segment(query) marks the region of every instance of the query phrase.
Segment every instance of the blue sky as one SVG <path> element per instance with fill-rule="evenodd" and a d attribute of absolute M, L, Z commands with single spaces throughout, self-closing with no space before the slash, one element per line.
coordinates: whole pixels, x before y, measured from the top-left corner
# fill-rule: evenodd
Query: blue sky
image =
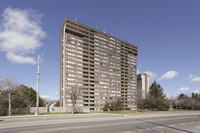
<path fill-rule="evenodd" d="M 189 94 L 195 91 L 200 92 L 200 22 L 200 1 L 196 0 L 189 1 L 187 0 L 135 0 L 95 0 L 45 0 L 1 0 L 0 5 L 0 78 L 14 77 L 20 83 L 36 89 L 37 81 L 37 65 L 34 63 L 40 53 L 42 61 L 40 67 L 40 95 L 44 97 L 48 97 L 52 99 L 58 99 L 59 95 L 59 50 L 60 28 L 64 21 L 65 17 L 72 19 L 77 18 L 77 21 L 102 31 L 104 30 L 108 33 L 134 44 L 139 47 L 138 62 L 138 69 L 141 73 L 146 72 L 152 74 L 152 81 L 155 79 L 164 89 L 164 91 L 169 97 L 171 88 L 173 89 L 173 95 L 176 96 L 181 93 Z M 25 37 L 20 45 L 19 36 Z M 8 40 L 11 36 L 14 41 Z M 27 23 L 24 26 L 21 22 Z M 13 16 L 18 18 L 13 20 Z"/>

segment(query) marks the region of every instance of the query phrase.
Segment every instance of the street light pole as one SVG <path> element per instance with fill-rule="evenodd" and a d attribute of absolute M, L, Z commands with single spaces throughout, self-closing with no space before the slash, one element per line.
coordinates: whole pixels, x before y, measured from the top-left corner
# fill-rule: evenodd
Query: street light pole
<path fill-rule="evenodd" d="M 36 108 L 36 114 L 34 115 L 38 115 L 39 113 L 39 68 L 40 60 L 40 56 L 38 54 L 38 66 L 37 79 L 37 95 Z"/>

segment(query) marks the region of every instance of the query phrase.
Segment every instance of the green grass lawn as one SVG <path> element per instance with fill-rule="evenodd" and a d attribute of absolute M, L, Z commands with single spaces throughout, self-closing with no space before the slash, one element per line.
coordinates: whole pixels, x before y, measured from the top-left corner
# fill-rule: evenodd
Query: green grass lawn
<path fill-rule="evenodd" d="M 56 113 L 39 113 L 39 115 L 51 115 L 64 114 L 73 114 L 70 112 L 58 112 Z M 29 114 L 14 114 L 11 116 L 17 116 L 30 115 L 36 115 L 33 113 Z M 89 114 L 91 113 L 83 112 L 78 112 L 76 113 L 74 114 Z"/>
<path fill-rule="evenodd" d="M 56 113 L 40 113 L 40 115 L 50 115 L 63 114 L 73 114 L 70 112 L 58 112 Z M 77 112 L 74 114 L 91 114 L 88 112 Z"/>
<path fill-rule="evenodd" d="M 104 113 L 117 114 L 121 114 L 136 113 L 150 113 L 165 112 L 172 112 L 187 111 L 197 111 L 195 110 L 180 110 L 166 111 L 153 111 L 145 110 L 147 111 L 141 110 L 133 110 L 135 111 L 131 110 L 124 110 L 120 111 L 110 111 L 96 112 L 78 112 L 74 114 L 85 114 L 100 113 Z M 65 114 L 71 114 L 71 112 L 58 112 L 56 113 L 39 113 L 39 115 L 50 115 Z M 14 114 L 11 116 L 16 116 L 31 115 L 36 115 L 33 113 L 31 114 L 20 114 L 22 115 L 18 114 Z"/>
<path fill-rule="evenodd" d="M 186 111 L 197 111 L 195 110 L 179 110 L 165 111 L 155 111 L 145 110 L 147 111 L 141 110 L 133 110 L 135 111 L 129 110 L 124 110 L 120 111 L 109 111 L 97 112 L 100 113 L 108 113 L 121 114 L 135 113 L 152 113 L 156 112 L 154 113 L 161 112 L 173 112 Z"/>

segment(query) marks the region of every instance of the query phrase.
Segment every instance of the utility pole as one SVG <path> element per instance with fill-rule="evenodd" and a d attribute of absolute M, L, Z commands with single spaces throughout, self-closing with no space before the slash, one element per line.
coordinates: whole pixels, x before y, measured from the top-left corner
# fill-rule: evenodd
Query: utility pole
<path fill-rule="evenodd" d="M 40 60 L 40 56 L 38 54 L 38 66 L 37 79 L 37 96 L 36 107 L 36 111 L 35 115 L 39 115 L 39 68 Z"/>
<path fill-rule="evenodd" d="M 172 111 L 173 110 L 172 101 L 172 87 L 171 90 L 171 101 L 170 110 Z"/>
<path fill-rule="evenodd" d="M 11 93 L 9 91 L 8 96 L 9 100 L 8 98 L 9 101 L 9 105 L 8 112 L 8 116 L 11 116 Z"/>

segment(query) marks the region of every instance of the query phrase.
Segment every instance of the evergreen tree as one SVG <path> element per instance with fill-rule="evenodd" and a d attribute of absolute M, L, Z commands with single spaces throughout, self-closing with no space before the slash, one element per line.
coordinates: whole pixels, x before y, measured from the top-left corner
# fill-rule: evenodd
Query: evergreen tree
<path fill-rule="evenodd" d="M 159 85 L 161 84 L 158 84 L 155 80 L 150 87 L 149 94 L 149 96 L 155 98 L 159 98 L 163 99 L 165 96 L 164 92 L 163 94 L 163 88 Z"/>
<path fill-rule="evenodd" d="M 169 104 L 167 100 L 164 98 L 166 97 L 163 91 L 163 89 L 155 80 L 150 87 L 149 93 L 149 97 L 148 95 L 147 99 L 145 99 L 143 104 L 144 108 L 152 110 L 168 110 L 169 108 Z"/>
<path fill-rule="evenodd" d="M 20 85 L 20 87 L 19 85 L 15 91 L 15 93 L 13 93 L 13 99 L 14 103 L 12 104 L 14 104 L 16 108 L 34 107 L 36 106 L 36 101 L 37 95 L 35 90 L 31 87 L 30 88 L 24 85 Z M 39 98 L 39 107 L 44 107 L 45 105 L 43 100 L 40 96 Z"/>
<path fill-rule="evenodd" d="M 182 93 L 178 96 L 178 99 L 187 99 L 188 97 L 188 99 L 190 98 L 186 95 Z"/>

